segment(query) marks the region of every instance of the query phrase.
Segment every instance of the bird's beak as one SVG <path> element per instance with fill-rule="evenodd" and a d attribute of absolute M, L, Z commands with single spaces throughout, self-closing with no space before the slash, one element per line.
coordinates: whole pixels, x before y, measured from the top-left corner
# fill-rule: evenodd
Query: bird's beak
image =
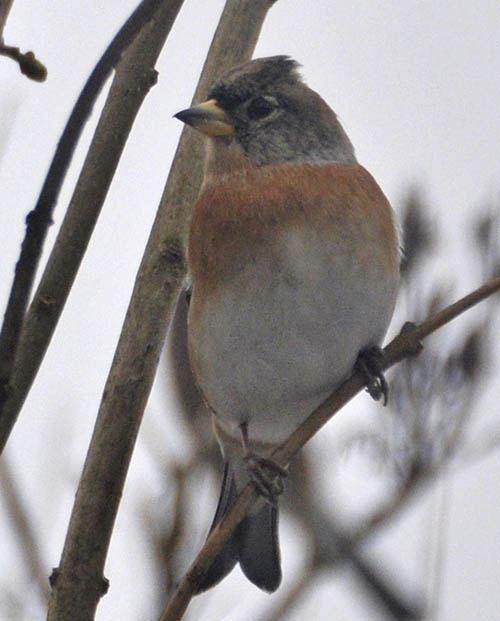
<path fill-rule="evenodd" d="M 174 115 L 174 117 L 187 124 L 204 134 L 210 136 L 221 136 L 233 134 L 234 129 L 233 124 L 225 111 L 217 105 L 216 99 L 210 99 L 201 104 L 192 107 L 181 111 Z"/>

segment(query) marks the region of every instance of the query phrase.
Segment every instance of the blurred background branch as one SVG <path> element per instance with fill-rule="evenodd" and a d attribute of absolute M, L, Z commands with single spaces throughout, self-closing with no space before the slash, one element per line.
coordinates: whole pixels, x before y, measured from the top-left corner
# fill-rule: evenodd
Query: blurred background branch
<path fill-rule="evenodd" d="M 34 530 L 32 517 L 28 515 L 26 504 L 22 497 L 21 490 L 7 461 L 3 458 L 0 462 L 0 489 L 4 507 L 8 513 L 13 532 L 17 537 L 19 550 L 24 558 L 24 563 L 29 571 L 30 581 L 36 585 L 43 602 L 47 604 L 49 595 L 49 585 L 46 573 L 46 568 L 40 556 L 40 548 L 37 534 Z"/>

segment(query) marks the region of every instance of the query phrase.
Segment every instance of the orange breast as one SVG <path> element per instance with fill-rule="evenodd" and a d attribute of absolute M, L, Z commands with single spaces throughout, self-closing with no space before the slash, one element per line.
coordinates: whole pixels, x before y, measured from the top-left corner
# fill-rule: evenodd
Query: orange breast
<path fill-rule="evenodd" d="M 243 421 L 252 421 L 248 431 L 253 441 L 279 443 L 349 374 L 361 348 L 381 342 L 392 314 L 398 279 L 398 259 L 397 238 L 390 206 L 372 177 L 361 166 L 328 164 L 312 165 L 280 164 L 219 176 L 217 184 L 207 184 L 195 206 L 191 224 L 188 259 L 193 285 L 188 324 L 190 360 L 199 385 L 225 433 L 238 437 L 238 426 Z"/>
<path fill-rule="evenodd" d="M 289 164 L 285 163 L 257 168 L 244 168 L 233 174 L 219 177 L 204 189 L 194 208 L 189 237 L 189 269 L 200 295 L 209 295 L 223 282 L 228 280 L 259 252 L 260 247 L 272 245 L 285 231 L 303 227 L 314 230 L 330 239 L 341 239 L 350 245 L 359 262 L 372 262 L 375 243 L 380 254 L 378 258 L 389 272 L 397 274 L 399 261 L 397 236 L 390 205 L 372 176 L 361 165 L 323 164 Z"/>

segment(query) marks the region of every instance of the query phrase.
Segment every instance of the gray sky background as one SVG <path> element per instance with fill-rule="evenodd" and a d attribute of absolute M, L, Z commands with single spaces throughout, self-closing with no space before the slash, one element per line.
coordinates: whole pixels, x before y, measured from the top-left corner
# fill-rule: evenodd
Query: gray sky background
<path fill-rule="evenodd" d="M 352 0 L 348 2 L 279 0 L 268 16 L 255 56 L 288 53 L 302 64 L 304 78 L 335 108 L 355 146 L 359 160 L 372 172 L 396 208 L 401 202 L 410 183 L 420 184 L 446 233 L 444 251 L 435 268 L 447 280 L 452 273 L 457 296 L 479 284 L 479 274 L 472 273 L 462 256 L 471 243 L 470 223 L 476 209 L 488 202 L 500 203 L 500 89 L 500 5 L 497 0 L 455 1 Z M 172 115 L 188 105 L 223 3 L 219 0 L 187 0 L 158 64 L 159 81 L 148 97 L 136 123 L 87 254 L 43 366 L 6 451 L 8 461 L 16 471 L 50 566 L 57 565 L 77 483 L 102 391 L 136 273 L 181 128 Z M 43 85 L 26 80 L 12 61 L 0 57 L 0 243 L 0 300 L 3 308 L 24 231 L 24 217 L 34 205 L 60 133 L 79 92 L 100 54 L 137 2 L 126 0 L 48 3 L 35 0 L 15 0 L 4 35 L 8 44 L 32 50 L 48 66 L 49 78 Z M 493 619 L 499 617 L 500 531 L 500 457 L 495 455 L 455 477 L 445 490 L 449 497 L 447 555 L 439 620 Z M 149 406 L 122 503 L 106 569 L 113 586 L 98 608 L 98 619 L 143 619 L 152 588 L 148 580 L 146 550 L 134 535 L 137 504 L 149 498 L 161 508 L 160 497 L 165 491 L 150 454 L 152 444 L 165 462 L 189 451 L 166 418 L 162 391 L 157 386 Z M 437 504 L 432 499 L 420 504 L 385 537 L 378 537 L 373 549 L 389 558 L 403 579 L 421 583 L 428 552 L 422 539 Z M 316 619 L 367 619 L 370 602 L 361 601 L 347 571 L 341 571 L 335 581 L 326 578 L 304 610 L 317 609 Z M 252 587 L 233 571 L 231 588 L 222 588 L 191 606 L 194 619 L 198 605 L 208 606 L 203 618 L 253 619 L 256 608 L 246 610 L 244 596 Z M 74 184 L 102 102 L 102 97 L 78 151 L 60 200 L 46 248 L 50 248 Z M 282 524 L 285 583 L 299 570 L 302 551 L 292 535 L 293 525 Z M 0 567 L 8 567 L 12 589 L 27 579 L 22 569 L 7 562 L 16 544 L 2 536 Z M 325 454 L 342 425 L 331 424 L 316 441 Z M 494 421 L 499 395 L 498 386 L 485 395 L 484 406 Z M 0 533 L 7 527 L 0 507 Z M 270 599 L 262 594 L 256 605 L 265 605 Z M 326 482 L 319 478 L 318 488 L 326 492 Z"/>

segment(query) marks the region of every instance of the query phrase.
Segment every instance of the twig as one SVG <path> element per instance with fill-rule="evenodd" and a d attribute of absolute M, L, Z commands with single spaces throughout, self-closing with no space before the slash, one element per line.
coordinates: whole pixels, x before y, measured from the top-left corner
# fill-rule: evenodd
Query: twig
<path fill-rule="evenodd" d="M 193 166 L 193 161 L 202 159 L 193 155 L 197 144 L 192 137 L 194 133 L 184 131 L 141 265 L 104 393 L 92 439 L 77 493 L 60 565 L 55 575 L 55 591 L 49 610 L 49 619 L 92 619 L 99 600 L 105 591 L 106 584 L 102 574 L 111 535 L 134 445 L 143 413 L 154 378 L 159 356 L 184 271 L 181 242 L 189 208 L 199 189 L 202 170 Z M 275 0 L 228 0 L 208 55 L 197 92 L 198 97 L 214 74 L 251 57 L 266 13 Z M 64 589 L 59 586 L 63 580 Z"/>
<path fill-rule="evenodd" d="M 192 597 L 200 576 L 204 574 L 231 535 L 258 497 L 255 487 L 250 483 L 244 489 L 228 511 L 223 519 L 208 537 L 202 549 L 186 574 L 178 589 L 161 615 L 161 621 L 174 621 L 182 617 Z M 418 354 L 421 347 L 420 341 L 451 321 L 462 313 L 487 297 L 500 290 L 500 277 L 496 277 L 487 283 L 442 311 L 431 316 L 419 325 L 405 324 L 400 334 L 384 348 L 383 370 L 406 358 Z M 347 380 L 327 399 L 309 417 L 290 437 L 287 441 L 273 452 L 272 457 L 279 465 L 285 467 L 302 446 L 338 411 L 363 388 L 363 378 L 356 372 Z M 419 473 L 410 473 L 409 481 L 405 488 L 408 493 L 415 487 L 410 483 Z M 401 499 L 406 498 L 406 493 L 402 490 Z M 384 520 L 384 511 L 379 517 Z"/>
<path fill-rule="evenodd" d="M 101 58 L 87 81 L 72 112 L 59 142 L 36 205 L 26 218 L 26 233 L 21 248 L 21 253 L 15 269 L 14 280 L 4 317 L 4 321 L 0 335 L 0 421 L 3 417 L 3 408 L 9 394 L 12 373 L 24 318 L 35 275 L 48 229 L 52 222 L 52 215 L 63 181 L 82 130 L 102 87 L 124 51 L 131 43 L 144 24 L 148 22 L 165 0 L 144 0 L 121 28 Z M 0 435 L 0 452 L 17 417 L 17 412 L 13 419 L 2 423 L 3 431 Z"/>
<path fill-rule="evenodd" d="M 42 82 L 46 80 L 47 74 L 47 70 L 43 63 L 40 62 L 31 51 L 22 54 L 18 47 L 8 46 L 4 44 L 0 43 L 0 55 L 6 56 L 12 59 L 18 63 L 21 72 L 29 78 L 35 81 Z"/>

